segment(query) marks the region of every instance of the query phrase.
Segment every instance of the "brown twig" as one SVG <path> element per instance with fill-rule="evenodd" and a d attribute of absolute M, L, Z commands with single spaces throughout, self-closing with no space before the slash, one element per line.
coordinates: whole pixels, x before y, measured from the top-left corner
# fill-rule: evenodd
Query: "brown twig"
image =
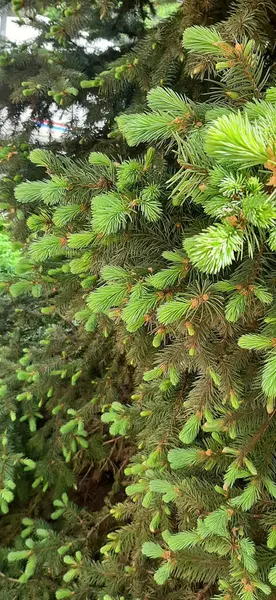
<path fill-rule="evenodd" d="M 111 514 L 109 513 L 106 515 L 94 526 L 92 528 L 87 534 L 86 539 L 90 537 L 90 536 L 106 519 L 111 518 Z"/>
<path fill-rule="evenodd" d="M 272 419 L 275 415 L 276 413 L 276 409 L 273 410 L 273 411 L 255 434 L 251 439 L 247 446 L 246 445 L 243 451 L 242 449 L 241 456 L 244 457 L 250 453 L 255 444 L 256 444 L 265 432 L 269 426 Z"/>
<path fill-rule="evenodd" d="M 204 597 L 207 591 L 212 587 L 212 583 L 207 583 L 203 588 L 203 589 L 199 591 L 196 597 L 196 600 L 202 600 Z"/>
<path fill-rule="evenodd" d="M 20 582 L 17 579 L 9 577 L 2 572 L 0 572 L 0 577 L 4 577 L 7 581 L 14 582 L 18 584 Z"/>

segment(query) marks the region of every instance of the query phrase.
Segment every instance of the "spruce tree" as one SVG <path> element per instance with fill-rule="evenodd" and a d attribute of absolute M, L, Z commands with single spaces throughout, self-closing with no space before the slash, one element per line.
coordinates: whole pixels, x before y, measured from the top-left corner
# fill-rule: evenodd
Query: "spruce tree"
<path fill-rule="evenodd" d="M 50 2 L 42 3 L 33 2 L 25 3 L 18 0 L 11 5 L 15 12 L 15 22 L 24 27 L 27 33 L 30 25 L 37 34 L 34 40 L 30 32 L 30 41 L 18 45 L 3 38 L 0 43 L 0 83 L 1 97 L 0 106 L 5 110 L 2 127 L 4 135 L 11 136 L 11 128 L 14 134 L 24 132 L 24 142 L 29 141 L 29 137 L 37 128 L 39 122 L 45 120 L 51 122 L 58 119 L 53 116 L 59 111 L 67 111 L 67 122 L 69 117 L 67 140 L 70 146 L 70 152 L 79 152 L 88 146 L 106 140 L 110 125 L 115 116 L 131 102 L 132 93 L 130 85 L 127 94 L 117 94 L 113 91 L 111 101 L 99 93 L 99 86 L 86 90 L 86 83 L 108 67 L 111 61 L 126 54 L 143 34 L 144 30 L 143 17 L 143 2 L 115 3 L 111 8 L 108 3 L 94 2 L 64 3 L 60 6 Z"/>
<path fill-rule="evenodd" d="M 30 152 L 30 163 L 45 171 L 40 179 L 20 183 L 15 190 L 16 210 L 23 210 L 29 230 L 20 273 L 6 284 L 14 298 L 34 298 L 36 310 L 49 317 L 49 326 L 41 325 L 32 347 L 23 348 L 18 366 L 4 367 L 2 391 L 4 400 L 2 473 L 8 464 L 12 472 L 2 493 L 2 511 L 7 513 L 8 550 L 3 550 L 2 584 L 5 595 L 25 600 L 35 597 L 54 598 L 103 599 L 134 598 L 213 598 L 252 600 L 275 595 L 275 503 L 274 428 L 275 406 L 274 295 L 276 95 L 273 50 L 273 3 L 248 2 L 241 1 L 226 20 L 226 7 L 221 7 L 222 23 L 209 27 L 196 23 L 184 31 L 183 51 L 185 79 L 192 75 L 189 88 L 176 91 L 162 84 L 147 93 L 147 111 L 121 115 L 117 120 L 118 130 L 135 153 L 130 159 L 93 151 L 86 161 L 38 149 Z M 94 474 L 103 471 L 108 463 L 119 470 L 115 483 L 125 474 L 126 496 L 115 499 L 115 485 L 97 511 L 92 511 L 81 489 L 82 477 L 87 478 L 92 458 Z M 21 434 L 24 453 L 17 458 L 11 442 Z M 24 511 L 21 536 L 14 529 L 14 521 Z M 18 509 L 18 494 L 25 484 L 24 508 Z M 92 452 L 98 435 L 102 435 L 95 458 Z M 200 83 L 202 76 L 216 81 Z M 176 23 L 176 14 L 165 25 Z M 105 457 L 102 453 L 107 446 L 111 452 Z M 95 386 L 91 400 L 91 376 Z"/>

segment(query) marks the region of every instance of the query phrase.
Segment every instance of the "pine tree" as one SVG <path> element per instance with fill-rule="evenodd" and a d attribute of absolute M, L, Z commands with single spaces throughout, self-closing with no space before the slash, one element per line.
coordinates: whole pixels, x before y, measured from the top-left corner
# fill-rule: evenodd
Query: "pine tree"
<path fill-rule="evenodd" d="M 7 269 L 1 275 L 1 356 L 0 368 L 1 422 L 0 428 L 2 449 L 0 463 L 1 485 L 2 545 L 10 544 L 16 535 L 15 547 L 10 551 L 2 548 L 1 567 L 9 570 L 8 578 L 1 576 L 1 590 L 14 596 L 15 588 L 18 597 L 29 598 L 39 597 L 53 598 L 65 574 L 63 551 L 57 552 L 60 547 L 77 550 L 87 538 L 86 551 L 93 555 L 99 548 L 104 534 L 111 528 L 112 518 L 108 510 L 121 479 L 122 443 L 107 439 L 104 425 L 101 420 L 101 405 L 115 403 L 120 396 L 121 402 L 132 387 L 130 370 L 125 363 L 123 355 L 112 345 L 111 328 L 107 322 L 104 330 L 94 334 L 93 318 L 84 328 L 81 324 L 83 319 L 82 296 L 95 279 L 92 275 L 79 283 L 79 269 L 75 257 L 75 271 L 71 272 L 71 261 L 51 261 L 44 273 L 43 265 L 24 254 L 22 249 L 14 273 Z M 8 147 L 1 167 L 8 170 L 10 176 L 5 183 L 5 199 L 15 202 L 13 173 L 21 164 L 21 172 L 31 175 L 35 167 L 26 158 L 20 147 L 13 149 L 12 157 Z M 21 205 L 23 210 L 10 207 L 10 214 L 14 224 L 14 231 L 24 232 L 18 221 L 26 220 L 36 230 L 43 216 L 35 213 L 32 205 Z M 60 531 L 54 522 L 64 514 L 69 524 Z M 44 230 L 48 231 L 50 214 L 44 212 Z M 68 497 L 69 490 L 78 502 L 79 506 Z M 27 563 L 18 562 L 18 558 L 28 558 Z M 102 489 L 99 500 L 95 488 Z M 35 545 L 35 557 L 29 550 Z M 39 577 L 33 577 L 35 568 Z M 71 539 L 72 535 L 76 537 L 73 545 Z"/>
<path fill-rule="evenodd" d="M 8 464 L 11 472 L 2 493 L 2 511 L 7 513 L 7 550 L 3 550 L 2 584 L 5 595 L 26 600 L 33 597 L 58 598 L 97 599 L 180 598 L 212 598 L 253 600 L 275 595 L 275 467 L 274 463 L 275 371 L 274 258 L 276 207 L 275 202 L 276 91 L 272 49 L 273 3 L 266 3 L 260 20 L 259 5 L 241 1 L 217 28 L 195 24 L 184 32 L 185 69 L 194 77 L 186 95 L 162 85 L 152 89 L 147 95 L 147 112 L 121 115 L 116 124 L 131 148 L 142 145 L 129 160 L 93 151 L 86 161 L 35 149 L 30 154 L 31 163 L 42 171 L 41 179 L 21 182 L 14 191 L 17 210 L 23 210 L 29 230 L 21 271 L 13 282 L 7 278 L 7 288 L 18 301 L 29 299 L 44 316 L 33 343 L 22 349 L 18 364 L 4 367 L 2 392 L 3 396 L 2 473 Z M 84 470 L 88 474 L 91 457 L 101 473 L 110 462 L 119 469 L 115 482 L 126 476 L 126 497 L 114 502 L 115 485 L 99 511 L 90 512 L 88 499 L 78 502 Z M 23 485 L 27 486 L 20 540 L 13 525 Z M 17 447 L 9 444 L 21 434 L 24 453 L 15 459 Z M 203 84 L 200 98 L 198 77 L 209 75 L 215 82 Z M 30 492 L 23 469 L 38 492 Z M 91 376 L 95 382 L 92 402 L 90 396 Z M 112 448 L 109 456 L 102 454 L 105 447 Z M 50 519 L 49 500 L 55 505 Z M 97 456 L 92 455 L 97 440 Z"/>
<path fill-rule="evenodd" d="M 2 128 L 5 135 L 11 135 L 11 129 L 16 133 L 24 131 L 24 142 L 29 141 L 29 137 L 37 128 L 41 120 L 55 121 L 57 111 L 66 111 L 69 130 L 67 136 L 71 152 L 79 152 L 86 147 L 106 139 L 114 116 L 128 105 L 131 99 L 131 88 L 124 96 L 114 93 L 111 103 L 99 93 L 98 87 L 87 90 L 85 82 L 90 80 L 106 69 L 110 62 L 124 55 L 143 34 L 143 2 L 117 3 L 111 8 L 108 3 L 95 2 L 64 3 L 58 6 L 54 3 L 23 2 L 16 0 L 12 5 L 18 22 L 22 26 L 30 26 L 37 31 L 37 37 L 24 44 L 17 44 L 4 39 L 0 43 L 0 65 L 1 107 L 6 111 Z"/>

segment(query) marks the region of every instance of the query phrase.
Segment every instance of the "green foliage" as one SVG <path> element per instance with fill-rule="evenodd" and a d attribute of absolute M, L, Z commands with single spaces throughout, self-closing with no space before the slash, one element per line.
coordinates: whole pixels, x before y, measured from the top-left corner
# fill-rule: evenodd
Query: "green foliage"
<path fill-rule="evenodd" d="M 243 168 L 266 163 L 270 157 L 268 150 L 269 138 L 264 138 L 262 126 L 250 122 L 246 112 L 244 115 L 239 112 L 236 114 L 232 114 L 219 117 L 215 123 L 208 130 L 206 137 L 206 150 L 207 154 L 219 160 L 220 164 L 229 163 L 233 165 L 237 164 Z M 264 124 L 264 131 L 269 135 L 266 122 Z"/>
<path fill-rule="evenodd" d="M 10 238 L 5 232 L 0 232 L 0 273 L 2 274 L 6 272 L 12 272 L 16 267 L 17 262 L 20 256 L 20 251 L 14 247 Z"/>
<path fill-rule="evenodd" d="M 74 598 L 80 600 L 212 598 L 231 600 L 258 600 L 272 595 L 275 582 L 275 344 L 275 187 L 276 159 L 274 70 L 266 68 L 276 60 L 271 37 L 273 4 L 239 1 L 227 16 L 227 4 L 185 1 L 171 18 L 149 29 L 137 46 L 101 73 L 105 60 L 94 52 L 81 68 L 83 54 L 76 42 L 79 30 L 89 31 L 89 42 L 102 31 L 101 26 L 113 22 L 112 48 L 105 55 L 113 57 L 135 37 L 139 3 L 144 10 L 144 2 L 40 6 L 48 20 L 41 27 L 41 40 L 51 40 L 52 52 L 46 60 L 58 60 L 42 82 L 43 65 L 35 65 L 20 87 L 11 80 L 15 106 L 40 100 L 45 112 L 50 101 L 69 108 L 76 97 L 88 111 L 88 127 L 72 129 L 58 154 L 49 148 L 32 150 L 15 145 L 1 149 L 3 218 L 13 238 L 23 242 L 22 259 L 2 275 L 0 390 L 0 503 L 3 527 L 0 585 L 3 597 L 20 600 Z M 79 59 L 81 71 L 66 73 L 70 56 Z M 9 54 L 2 57 L 4 77 L 13 64 Z M 122 36 L 116 37 L 118 22 L 126 23 L 125 15 L 131 18 Z M 105 139 L 113 119 L 119 112 L 118 127 Z M 36 22 L 33 2 L 23 9 Z M 222 21 L 210 28 L 199 25 L 203 23 Z M 132 148 L 129 158 L 123 135 Z"/>

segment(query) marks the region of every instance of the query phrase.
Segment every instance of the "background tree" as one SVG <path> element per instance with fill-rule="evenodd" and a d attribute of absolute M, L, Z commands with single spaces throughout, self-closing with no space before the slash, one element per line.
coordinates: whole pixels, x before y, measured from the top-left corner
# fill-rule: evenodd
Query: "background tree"
<path fill-rule="evenodd" d="M 131 89 L 124 95 L 112 95 L 112 102 L 100 95 L 97 88 L 89 92 L 81 90 L 80 81 L 95 77 L 99 71 L 103 71 L 111 61 L 125 54 L 144 33 L 142 3 L 139 10 L 135 2 L 125 5 L 118 3 L 110 10 L 102 5 L 82 3 L 57 5 L 33 3 L 20 8 L 18 4 L 13 6 L 19 18 L 19 24 L 25 27 L 31 25 L 30 38 L 35 30 L 37 34 L 30 42 L 19 45 L 3 39 L 1 43 L 0 75 L 1 87 L 1 107 L 5 109 L 8 123 L 8 136 L 13 128 L 16 133 L 24 130 L 24 141 L 28 141 L 29 136 L 33 130 L 37 128 L 37 121 L 46 120 L 53 120 L 53 115 L 59 109 L 66 111 L 69 122 L 69 136 L 77 145 L 78 152 L 82 149 L 78 144 L 94 143 L 102 138 L 106 139 L 112 119 L 129 104 L 132 94 Z"/>

